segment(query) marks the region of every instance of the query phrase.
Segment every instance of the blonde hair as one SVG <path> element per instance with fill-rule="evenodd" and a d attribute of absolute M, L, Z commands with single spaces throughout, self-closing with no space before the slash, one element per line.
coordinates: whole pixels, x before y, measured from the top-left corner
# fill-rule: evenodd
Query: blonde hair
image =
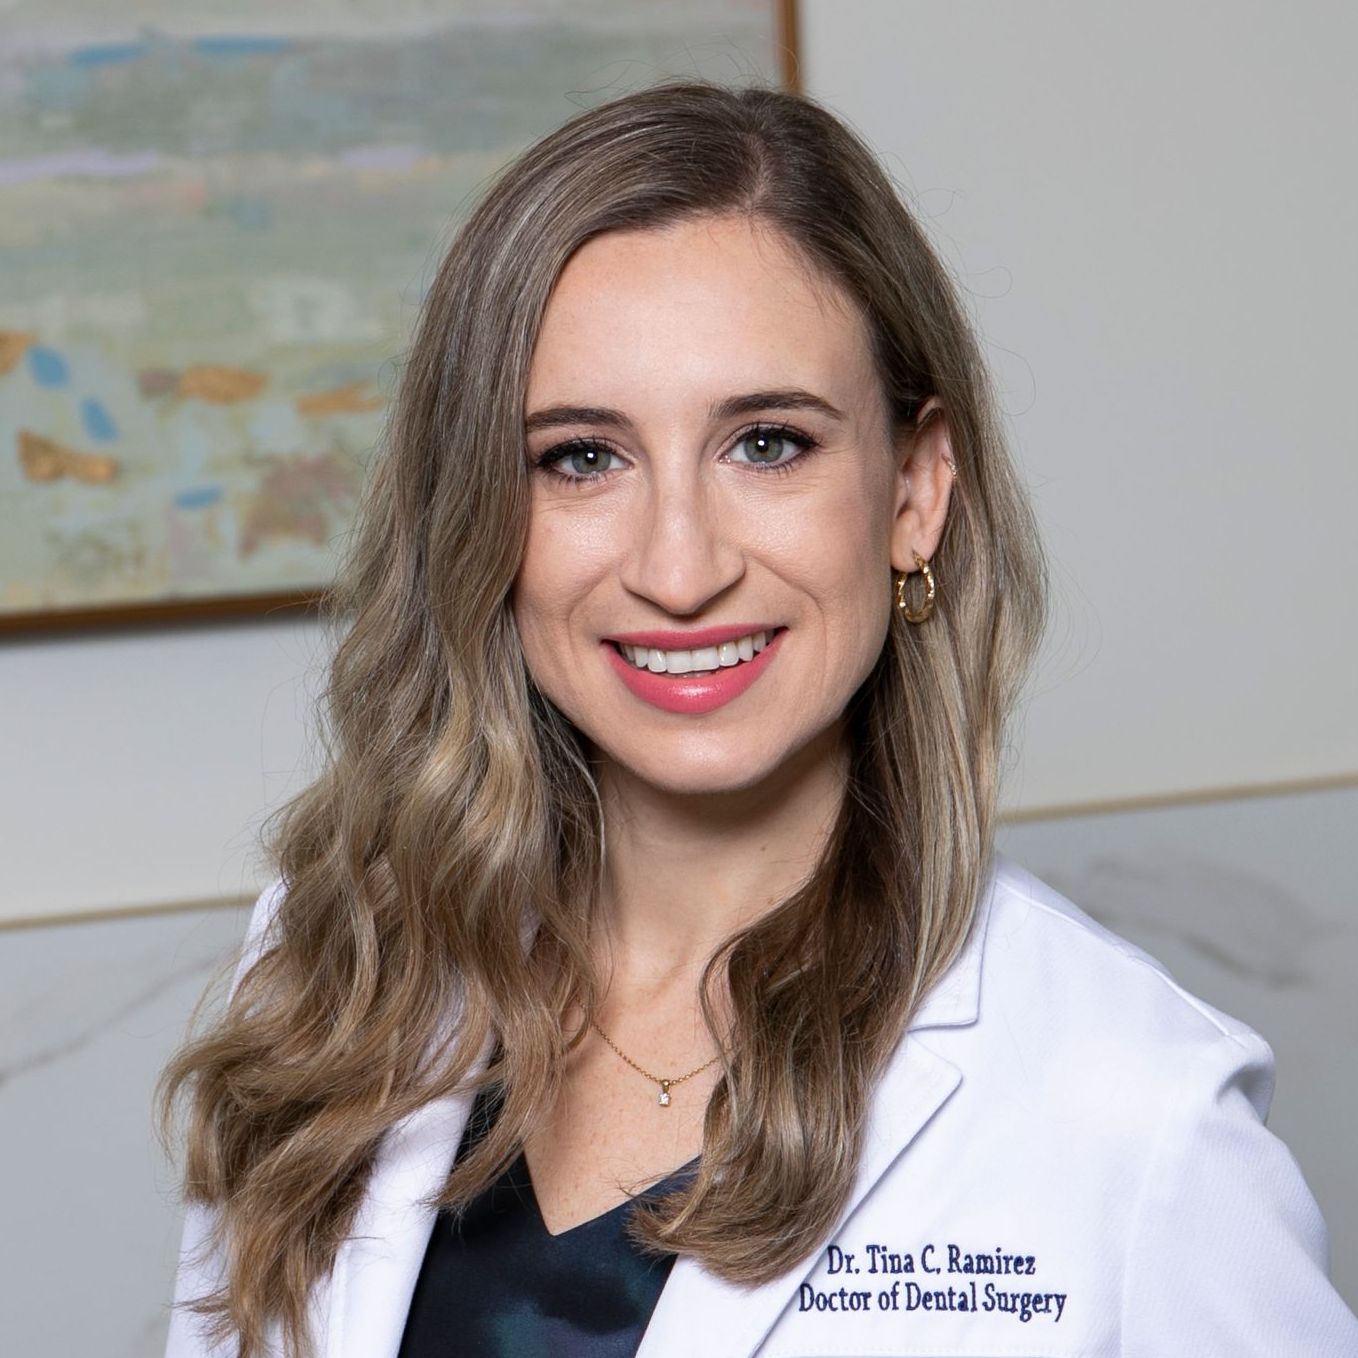
<path fill-rule="evenodd" d="M 575 1003 L 591 1016 L 598 997 L 588 948 L 601 864 L 601 807 L 580 735 L 531 683 L 508 605 L 530 509 L 522 409 L 535 338 L 549 293 L 572 251 L 601 232 L 652 228 L 701 214 L 746 214 L 772 227 L 861 306 L 893 417 L 906 424 L 936 395 L 949 423 L 957 473 L 947 525 L 932 563 L 940 598 L 927 624 L 894 624 L 875 668 L 848 706 L 851 752 L 846 794 L 816 870 L 792 896 L 723 944 L 704 973 L 704 1014 L 716 1034 L 707 988 L 724 972 L 734 1030 L 706 1115 L 697 1179 L 632 1217 L 631 1230 L 647 1246 L 689 1254 L 725 1280 L 760 1284 L 805 1259 L 827 1238 L 852 1186 L 871 1089 L 919 1003 L 959 950 L 988 867 L 1006 721 L 1041 633 L 1045 575 L 1030 510 L 1005 449 L 984 365 L 949 278 L 874 156 L 850 129 L 811 99 L 770 89 L 669 81 L 585 111 L 526 151 L 499 175 L 453 240 L 427 299 L 334 604 L 348 628 L 333 660 L 327 697 L 331 741 L 324 773 L 278 814 L 268 844 L 286 888 L 267 940 L 214 1029 L 183 1047 L 161 1077 L 162 1118 L 189 1093 L 185 1181 L 188 1200 L 215 1207 L 227 1281 L 194 1307 L 254 1358 L 276 1318 L 291 1352 L 307 1353 L 306 1296 L 347 1235 L 383 1131 L 429 1099 L 489 1082 L 506 1098 L 488 1136 L 449 1175 L 440 1204 L 462 1206 L 498 1176 L 553 1098 L 566 1053 L 584 1032 L 562 1033 L 562 1014 Z M 481 1078 L 469 1075 L 491 1033 L 503 1054 Z"/>

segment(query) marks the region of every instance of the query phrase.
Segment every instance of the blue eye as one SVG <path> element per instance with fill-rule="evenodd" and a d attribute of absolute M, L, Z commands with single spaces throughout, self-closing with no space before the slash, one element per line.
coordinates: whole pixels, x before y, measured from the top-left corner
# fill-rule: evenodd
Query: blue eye
<path fill-rule="evenodd" d="M 802 454 L 814 447 L 814 441 L 792 429 L 781 426 L 758 426 L 741 435 L 734 447 L 748 446 L 750 457 L 744 464 L 764 470 L 780 471 L 791 470 Z"/>
<path fill-rule="evenodd" d="M 607 460 L 618 456 L 609 447 L 596 441 L 580 439 L 574 439 L 547 450 L 536 462 L 534 466 L 547 471 L 561 481 L 576 483 L 587 483 L 598 479 L 605 474 Z M 559 469 L 564 462 L 569 470 Z"/>
<path fill-rule="evenodd" d="M 779 425 L 758 425 L 737 436 L 732 447 L 746 450 L 746 457 L 736 459 L 736 465 L 746 465 L 759 472 L 787 473 L 795 470 L 817 446 L 812 438 L 793 429 Z M 612 461 L 622 461 L 621 456 L 606 444 L 596 439 L 574 438 L 548 449 L 534 462 L 534 466 L 563 485 L 577 487 L 596 483 L 616 469 Z"/>

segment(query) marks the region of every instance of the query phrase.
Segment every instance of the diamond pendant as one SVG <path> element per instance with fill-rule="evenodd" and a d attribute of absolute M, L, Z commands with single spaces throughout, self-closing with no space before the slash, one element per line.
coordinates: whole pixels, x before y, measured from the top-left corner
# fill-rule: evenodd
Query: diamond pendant
<path fill-rule="evenodd" d="M 660 1106 L 669 1106 L 671 1101 L 669 1090 L 671 1080 L 660 1080 L 661 1089 L 658 1098 L 658 1102 Z"/>

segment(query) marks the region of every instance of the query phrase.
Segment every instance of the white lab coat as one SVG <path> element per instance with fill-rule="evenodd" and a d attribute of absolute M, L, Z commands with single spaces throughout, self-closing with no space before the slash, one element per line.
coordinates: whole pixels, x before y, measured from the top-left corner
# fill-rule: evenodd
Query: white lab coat
<path fill-rule="evenodd" d="M 967 945 L 917 1013 L 875 1091 L 859 1173 L 839 1228 L 805 1264 L 753 1290 L 724 1283 L 687 1257 L 676 1261 L 641 1344 L 638 1358 L 794 1358 L 898 1355 L 1171 1358 L 1358 1358 L 1358 1322 L 1328 1280 L 1325 1224 L 1292 1154 L 1264 1125 L 1274 1081 L 1273 1052 L 1253 1030 L 1184 991 L 1150 956 L 1105 929 L 1004 855 L 997 854 Z M 352 1235 L 310 1300 L 321 1358 L 395 1358 L 433 1219 L 417 1202 L 440 1185 L 461 1136 L 470 1096 L 436 1100 L 393 1128 L 382 1146 Z M 196 1207 L 189 1214 L 175 1300 L 206 1291 L 218 1261 L 191 1259 L 208 1217 Z M 195 1334 L 196 1317 L 175 1311 L 166 1358 L 219 1358 Z M 254 944 L 272 907 L 277 883 L 259 899 L 248 937 Z"/>

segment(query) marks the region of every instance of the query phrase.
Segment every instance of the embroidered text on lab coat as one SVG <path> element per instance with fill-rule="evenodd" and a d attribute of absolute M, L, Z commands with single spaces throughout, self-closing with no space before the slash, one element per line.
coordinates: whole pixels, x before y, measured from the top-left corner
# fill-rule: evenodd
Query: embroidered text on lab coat
<path fill-rule="evenodd" d="M 1035 1255 L 1010 1251 L 999 1245 L 992 1250 L 970 1250 L 957 1242 L 928 1242 L 916 1250 L 899 1250 L 871 1241 L 852 1251 L 836 1245 L 828 1246 L 822 1257 L 820 1270 L 829 1286 L 803 1282 L 798 1289 L 798 1310 L 837 1313 L 874 1312 L 994 1312 L 1025 1324 L 1040 1316 L 1058 1324 L 1064 1313 L 1069 1293 L 989 1280 L 996 1277 L 1016 1279 L 1039 1275 L 1038 1261 Z"/>

